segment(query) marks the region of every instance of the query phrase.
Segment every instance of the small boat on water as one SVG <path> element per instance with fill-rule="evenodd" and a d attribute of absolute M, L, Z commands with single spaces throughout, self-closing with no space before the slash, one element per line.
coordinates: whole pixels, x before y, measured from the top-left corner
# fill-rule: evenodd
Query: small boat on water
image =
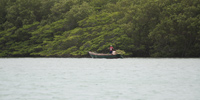
<path fill-rule="evenodd" d="M 94 58 L 122 58 L 124 57 L 120 54 L 108 54 L 98 53 L 90 52 L 91 51 L 88 52 L 91 57 Z"/>

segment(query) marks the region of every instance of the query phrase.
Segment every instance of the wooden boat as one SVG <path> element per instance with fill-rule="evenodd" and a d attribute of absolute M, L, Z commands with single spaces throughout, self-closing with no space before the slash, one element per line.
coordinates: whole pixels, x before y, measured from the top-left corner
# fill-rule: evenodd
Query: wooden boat
<path fill-rule="evenodd" d="M 114 54 L 108 54 L 98 53 L 90 52 L 91 51 L 88 52 L 91 57 L 94 58 L 123 58 L 122 55 L 118 54 L 112 55 Z"/>

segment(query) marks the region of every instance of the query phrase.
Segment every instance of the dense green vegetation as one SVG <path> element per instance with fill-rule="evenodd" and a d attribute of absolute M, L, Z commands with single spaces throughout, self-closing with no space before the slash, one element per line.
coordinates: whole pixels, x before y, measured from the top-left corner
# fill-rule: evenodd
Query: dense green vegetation
<path fill-rule="evenodd" d="M 0 57 L 13 57 L 42 56 L 80 57 L 88 56 L 87 51 L 93 51 L 107 53 L 109 45 L 113 45 L 115 49 L 120 49 L 125 51 L 127 56 L 148 57 L 200 57 L 200 0 L 0 0 Z"/>

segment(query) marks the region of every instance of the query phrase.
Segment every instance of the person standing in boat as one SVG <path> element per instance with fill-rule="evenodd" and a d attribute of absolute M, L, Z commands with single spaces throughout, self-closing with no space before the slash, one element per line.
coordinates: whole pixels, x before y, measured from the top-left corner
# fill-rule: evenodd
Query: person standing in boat
<path fill-rule="evenodd" d="M 109 52 L 111 55 L 114 49 L 111 44 L 109 48 L 110 52 Z"/>

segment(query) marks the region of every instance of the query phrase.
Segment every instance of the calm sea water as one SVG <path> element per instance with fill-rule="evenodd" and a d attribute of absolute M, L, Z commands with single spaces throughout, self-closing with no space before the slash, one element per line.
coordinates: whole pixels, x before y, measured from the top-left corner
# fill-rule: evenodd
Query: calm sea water
<path fill-rule="evenodd" d="M 100 59 L 84 58 L 80 59 L 76 58 L 0 58 L 0 100 L 200 100 L 200 59 L 164 59 L 142 58 L 114 59 Z"/>

